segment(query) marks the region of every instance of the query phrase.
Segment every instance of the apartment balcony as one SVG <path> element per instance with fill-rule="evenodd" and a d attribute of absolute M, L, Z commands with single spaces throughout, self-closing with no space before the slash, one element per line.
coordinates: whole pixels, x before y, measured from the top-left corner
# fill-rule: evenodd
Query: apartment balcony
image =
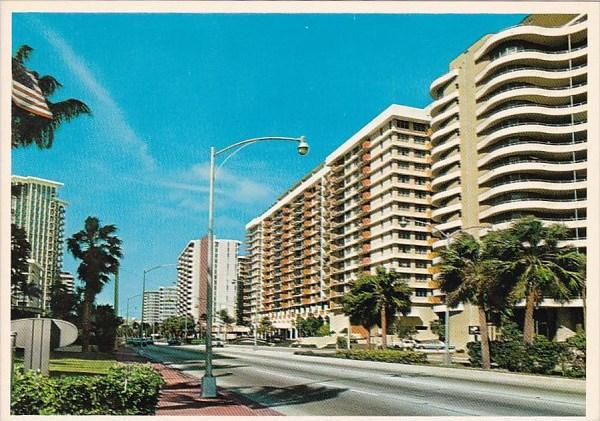
<path fill-rule="evenodd" d="M 439 224 L 435 224 L 436 228 L 443 232 L 445 232 L 459 228 L 462 226 L 462 222 L 461 218 L 459 218 Z"/>
<path fill-rule="evenodd" d="M 458 186 L 448 189 L 443 190 L 432 195 L 431 200 L 432 198 L 432 204 L 438 206 L 439 204 L 442 200 L 446 200 L 452 197 L 456 196 L 461 195 L 462 191 L 462 187 L 463 186 L 459 185 Z"/>
<path fill-rule="evenodd" d="M 523 161 L 500 166 L 487 172 L 479 177 L 478 182 L 480 186 L 498 177 L 511 174 L 517 174 L 517 175 L 534 171 L 543 173 L 552 174 L 577 171 L 582 171 L 587 169 L 587 160 L 577 161 L 573 163 L 569 162 L 564 162 L 562 163 L 553 161 L 533 160 L 523 160 Z"/>
<path fill-rule="evenodd" d="M 478 160 L 478 167 L 480 168 L 490 163 L 495 160 L 511 156 L 521 155 L 525 155 L 533 153 L 545 153 L 555 156 L 569 156 L 573 153 L 578 152 L 583 152 L 587 150 L 587 142 L 557 144 L 556 142 L 546 141 L 538 141 L 527 139 L 517 141 L 512 141 L 504 143 L 500 142 L 488 153 Z"/>
<path fill-rule="evenodd" d="M 432 189 L 436 190 L 442 185 L 456 179 L 460 179 L 461 173 L 461 169 L 459 168 L 455 168 L 450 172 L 441 176 L 436 176 L 438 177 L 433 178 L 431 185 Z"/>
<path fill-rule="evenodd" d="M 431 157 L 432 161 L 438 159 L 439 155 L 453 148 L 460 146 L 461 141 L 459 137 L 455 137 L 439 144 L 431 149 Z"/>
<path fill-rule="evenodd" d="M 449 156 L 442 159 L 438 160 L 431 166 L 431 170 L 434 175 L 439 173 L 440 171 L 449 166 L 460 162 L 461 158 L 460 152 L 452 154 Z"/>
<path fill-rule="evenodd" d="M 504 193 L 513 192 L 525 192 L 552 193 L 567 192 L 586 189 L 587 184 L 586 180 L 577 181 L 569 180 L 546 180 L 539 178 L 535 178 L 531 177 L 530 179 L 516 180 L 507 181 L 497 185 L 484 192 L 479 195 L 479 201 L 482 202 Z"/>
<path fill-rule="evenodd" d="M 456 104 L 452 105 L 446 110 L 436 116 L 432 117 L 431 122 L 431 129 L 434 131 L 438 129 L 440 125 L 441 125 L 449 119 L 459 113 L 459 106 L 457 102 Z"/>
<path fill-rule="evenodd" d="M 570 104 L 557 106 L 534 104 L 529 103 L 513 105 L 495 112 L 478 125 L 476 133 L 480 133 L 492 125 L 506 119 L 514 118 L 525 115 L 555 116 L 559 117 L 573 114 L 576 118 L 581 119 L 587 111 L 587 102 L 581 102 L 572 106 Z"/>
<path fill-rule="evenodd" d="M 434 144 L 442 139 L 446 136 L 450 135 L 453 131 L 458 131 L 460 127 L 460 122 L 457 120 L 446 126 L 442 128 L 437 130 L 431 135 L 430 140 L 433 144 Z"/>
<path fill-rule="evenodd" d="M 432 218 L 437 221 L 444 219 L 443 217 L 454 213 L 459 212 L 462 210 L 462 203 L 460 202 L 455 204 L 447 206 L 446 206 L 436 209 L 432 212 Z"/>
<path fill-rule="evenodd" d="M 520 80 L 522 81 L 545 80 L 545 84 L 552 80 L 556 85 L 564 84 L 568 84 L 570 79 L 585 76 L 587 72 L 587 66 L 578 66 L 574 68 L 552 69 L 525 67 L 522 69 L 512 69 L 499 74 L 494 75 L 488 82 L 480 87 L 476 92 L 476 99 L 478 100 L 494 89 L 501 85 Z"/>
<path fill-rule="evenodd" d="M 547 102 L 561 100 L 567 100 L 572 96 L 577 96 L 586 94 L 588 89 L 587 84 L 582 83 L 571 86 L 567 86 L 558 88 L 548 88 L 529 85 L 525 85 L 509 88 L 490 97 L 479 106 L 476 111 L 477 118 L 489 110 L 494 108 L 503 103 L 509 101 L 527 101 L 537 103 Z"/>
<path fill-rule="evenodd" d="M 491 144 L 508 137 L 518 137 L 518 135 L 536 135 L 540 136 L 549 135 L 567 135 L 576 132 L 582 132 L 587 131 L 587 122 L 583 121 L 572 124 L 552 124 L 533 122 L 514 123 L 493 132 L 479 141 L 477 147 L 479 151 Z"/>
<path fill-rule="evenodd" d="M 482 220 L 508 212 L 544 211 L 567 212 L 571 212 L 576 209 L 584 209 L 588 207 L 587 199 L 577 200 L 542 198 L 522 198 L 507 201 L 499 204 L 494 205 L 480 212 L 480 219 Z"/>
<path fill-rule="evenodd" d="M 451 82 L 457 77 L 459 73 L 458 69 L 454 69 L 437 78 L 430 84 L 429 92 L 431 97 L 435 99 L 437 97 L 436 92 L 441 88 L 442 88 Z"/>
<path fill-rule="evenodd" d="M 448 95 L 442 97 L 432 102 L 430 108 L 430 112 L 432 116 L 437 114 L 438 111 L 445 105 L 451 101 L 458 99 L 459 93 L 460 92 L 456 91 Z"/>
<path fill-rule="evenodd" d="M 578 24 L 570 26 L 552 27 L 545 27 L 530 25 L 520 25 L 506 29 L 489 37 L 479 48 L 475 53 L 474 59 L 478 60 L 491 51 L 496 46 L 503 42 L 511 40 L 517 40 L 535 43 L 539 43 L 541 38 L 548 40 L 556 40 L 561 41 L 569 35 L 583 37 L 587 29 L 587 22 L 583 22 Z"/>

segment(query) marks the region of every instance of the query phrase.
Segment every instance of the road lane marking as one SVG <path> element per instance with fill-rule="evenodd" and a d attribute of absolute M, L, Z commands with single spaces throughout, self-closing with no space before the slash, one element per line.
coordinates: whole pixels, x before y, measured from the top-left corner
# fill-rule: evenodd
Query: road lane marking
<path fill-rule="evenodd" d="M 358 393 L 366 394 L 376 396 L 378 396 L 378 394 L 364 391 L 356 389 L 350 389 L 350 391 Z"/>

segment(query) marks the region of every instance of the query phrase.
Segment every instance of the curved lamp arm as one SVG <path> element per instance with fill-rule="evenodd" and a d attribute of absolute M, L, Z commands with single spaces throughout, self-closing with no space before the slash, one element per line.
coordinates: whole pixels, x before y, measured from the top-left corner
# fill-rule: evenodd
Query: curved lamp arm
<path fill-rule="evenodd" d="M 214 155 L 217 156 L 229 150 L 249 144 L 258 142 L 263 141 L 293 141 L 301 143 L 306 143 L 304 135 L 298 138 L 290 137 L 268 136 L 264 137 L 253 138 L 238 142 L 234 144 L 228 146 L 215 152 Z"/>

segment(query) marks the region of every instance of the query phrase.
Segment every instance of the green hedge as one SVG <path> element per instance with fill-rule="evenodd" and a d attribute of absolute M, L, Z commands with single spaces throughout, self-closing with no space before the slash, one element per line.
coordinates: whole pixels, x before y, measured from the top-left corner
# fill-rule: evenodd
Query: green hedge
<path fill-rule="evenodd" d="M 110 369 L 107 375 L 83 377 L 77 376 L 50 378 L 32 371 L 15 373 L 11 399 L 11 412 L 15 415 L 143 415 L 154 414 L 163 380 L 157 371 L 148 364 L 133 364 L 129 365 L 117 364 Z"/>
<path fill-rule="evenodd" d="M 498 367 L 509 371 L 540 374 L 551 374 L 556 371 L 557 367 L 561 368 L 562 374 L 573 377 L 585 377 L 585 334 L 579 334 L 567 343 L 560 343 L 548 340 L 545 336 L 537 335 L 532 345 L 525 344 L 520 336 L 514 337 L 510 336 L 502 340 L 490 342 L 491 361 Z M 474 366 L 481 366 L 481 342 L 472 342 L 467 344 L 470 363 Z"/>
<path fill-rule="evenodd" d="M 338 350 L 335 355 L 336 357 L 349 359 L 387 362 L 409 364 L 427 364 L 427 356 L 423 353 L 413 351 L 405 350 Z"/>

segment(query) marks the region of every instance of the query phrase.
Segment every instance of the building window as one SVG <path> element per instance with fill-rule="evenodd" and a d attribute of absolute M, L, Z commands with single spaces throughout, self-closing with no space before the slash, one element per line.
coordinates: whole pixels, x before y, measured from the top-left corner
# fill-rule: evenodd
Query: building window
<path fill-rule="evenodd" d="M 400 120 L 396 120 L 396 126 L 399 128 L 405 129 L 409 129 L 409 123 L 408 121 Z"/>
<path fill-rule="evenodd" d="M 416 288 L 415 291 L 415 296 L 420 297 L 426 297 L 428 294 L 428 290 L 423 288 Z"/>
<path fill-rule="evenodd" d="M 425 132 L 426 130 L 426 125 L 418 123 L 413 123 L 413 129 L 416 131 Z"/>

